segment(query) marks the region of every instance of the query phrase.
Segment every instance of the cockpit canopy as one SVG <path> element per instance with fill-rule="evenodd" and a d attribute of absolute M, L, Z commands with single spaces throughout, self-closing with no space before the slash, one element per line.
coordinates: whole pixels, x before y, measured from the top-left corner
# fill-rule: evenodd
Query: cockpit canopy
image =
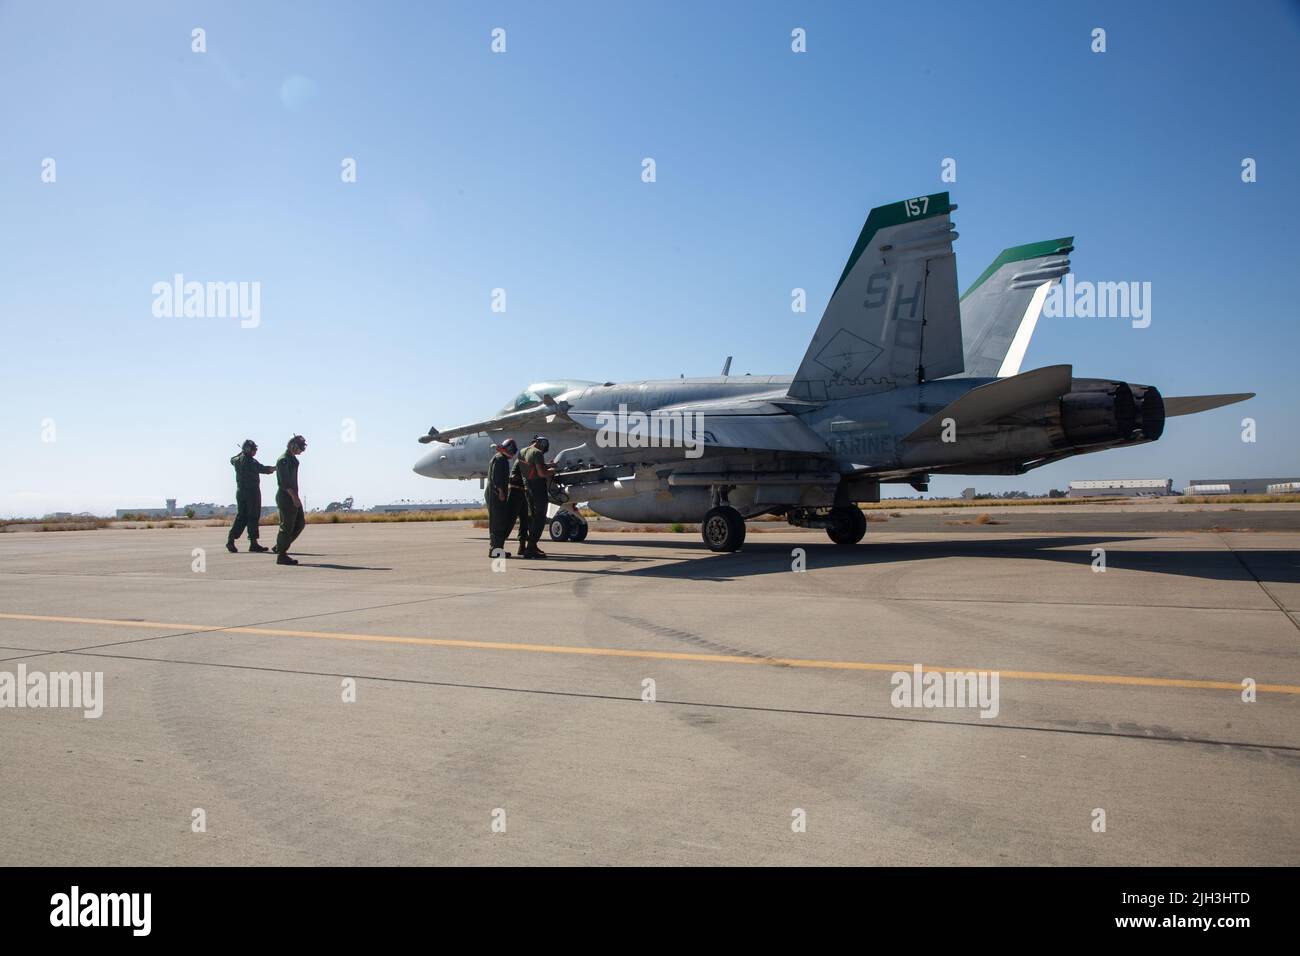
<path fill-rule="evenodd" d="M 531 384 L 502 409 L 499 414 L 507 414 L 520 411 L 542 405 L 542 394 L 548 394 L 555 398 L 566 392 L 585 388 L 600 383 L 578 380 L 554 380 Z"/>

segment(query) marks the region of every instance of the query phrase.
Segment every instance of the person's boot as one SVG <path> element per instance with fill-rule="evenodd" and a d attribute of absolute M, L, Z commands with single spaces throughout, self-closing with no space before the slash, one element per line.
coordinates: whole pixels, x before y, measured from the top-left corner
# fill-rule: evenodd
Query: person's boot
<path fill-rule="evenodd" d="M 287 554 L 279 554 L 276 561 L 277 565 L 292 565 L 296 566 L 300 563 L 291 557 Z"/>
<path fill-rule="evenodd" d="M 238 553 L 238 549 L 235 545 L 233 540 L 228 538 L 226 545 L 226 550 L 232 553 Z"/>
<path fill-rule="evenodd" d="M 254 541 L 248 548 L 249 552 L 262 553 L 267 553 L 271 550 Z"/>
<path fill-rule="evenodd" d="M 520 541 L 518 548 L 518 556 L 523 557 L 527 557 L 527 549 L 526 545 L 524 541 Z"/>
<path fill-rule="evenodd" d="M 534 544 L 524 556 L 535 559 L 545 559 L 549 556 Z"/>

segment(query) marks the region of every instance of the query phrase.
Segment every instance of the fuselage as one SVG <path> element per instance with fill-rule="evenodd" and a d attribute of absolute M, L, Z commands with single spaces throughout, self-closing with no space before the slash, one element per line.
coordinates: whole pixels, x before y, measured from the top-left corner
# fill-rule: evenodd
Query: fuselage
<path fill-rule="evenodd" d="M 574 409 L 612 411 L 623 405 L 630 411 L 649 411 L 685 402 L 765 394 L 784 395 L 793 377 L 788 376 L 740 376 L 655 380 L 613 384 L 559 380 L 568 390 L 550 392 L 553 398 L 570 403 Z M 590 433 L 557 420 L 551 424 L 522 431 L 497 431 L 461 437 L 448 442 L 433 442 L 412 469 L 424 477 L 444 479 L 470 479 L 486 477 L 488 463 L 497 445 L 513 437 L 521 449 L 530 442 L 534 434 L 544 431 L 550 441 L 550 454 L 554 456 L 565 450 L 589 444 Z M 505 410 L 521 410 L 538 405 L 546 382 L 527 387 Z M 587 454 L 594 459 L 598 450 L 593 447 Z M 536 402 L 527 401 L 528 396 L 536 396 Z"/>
<path fill-rule="evenodd" d="M 835 498 L 836 482 L 924 481 L 928 471 L 964 474 L 1017 474 L 1036 464 L 1077 453 L 1157 438 L 1164 416 L 1152 411 L 1144 434 L 1140 417 L 1133 419 L 1134 395 L 1152 394 L 1151 409 L 1160 399 L 1154 389 L 1103 380 L 1073 379 L 1072 392 L 1056 399 L 1032 401 L 993 421 L 951 421 L 951 428 L 924 438 L 913 432 L 972 390 L 1004 379 L 954 376 L 853 397 L 819 402 L 794 401 L 788 396 L 793 377 L 748 375 L 603 384 L 568 380 L 531 386 L 502 412 L 540 408 L 545 393 L 566 407 L 566 414 L 520 431 L 494 430 L 435 443 L 413 468 L 419 475 L 447 479 L 483 478 L 496 445 L 510 436 L 522 448 L 540 431 L 550 439 L 550 454 L 563 469 L 601 469 L 603 485 L 572 485 L 569 494 L 601 513 L 627 520 L 696 520 L 709 503 L 708 476 L 769 476 L 746 484 L 736 492 L 737 507 L 749 515 L 772 509 L 764 506 L 822 507 Z M 738 408 L 763 408 L 813 437 L 794 451 L 773 443 L 751 448 L 705 442 L 696 457 L 684 455 L 682 447 L 601 446 L 590 427 L 579 427 L 568 416 L 616 412 L 658 414 L 703 406 L 704 435 L 709 436 L 709 413 L 731 418 Z M 798 492 L 770 487 L 790 476 L 812 476 Z M 615 473 L 628 480 L 609 484 Z"/>

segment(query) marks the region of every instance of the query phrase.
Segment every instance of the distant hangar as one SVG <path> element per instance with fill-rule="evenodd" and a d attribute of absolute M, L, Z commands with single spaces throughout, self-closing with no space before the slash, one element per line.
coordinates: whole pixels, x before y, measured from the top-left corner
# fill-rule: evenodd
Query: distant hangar
<path fill-rule="evenodd" d="M 1067 497 L 1074 498 L 1101 497 L 1159 497 L 1179 494 L 1173 487 L 1173 479 L 1092 479 L 1070 481 Z M 1263 495 L 1300 494 L 1300 478 L 1240 478 L 1236 479 L 1200 479 L 1191 481 L 1180 494 L 1193 496 L 1220 495 Z"/>
<path fill-rule="evenodd" d="M 1200 479 L 1191 481 L 1183 493 L 1189 495 L 1226 494 L 1290 494 L 1300 492 L 1300 477 L 1285 478 Z"/>
<path fill-rule="evenodd" d="M 1174 494 L 1172 479 L 1099 479 L 1070 481 L 1067 496 L 1071 498 L 1100 497 L 1141 496 L 1166 496 Z"/>

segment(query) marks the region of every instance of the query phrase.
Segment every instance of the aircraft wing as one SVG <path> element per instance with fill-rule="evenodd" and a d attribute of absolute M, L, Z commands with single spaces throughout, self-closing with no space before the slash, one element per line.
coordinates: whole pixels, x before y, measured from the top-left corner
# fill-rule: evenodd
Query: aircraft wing
<path fill-rule="evenodd" d="M 543 404 L 526 410 L 511 413 L 487 420 L 440 431 L 435 427 L 431 427 L 428 433 L 417 440 L 423 444 L 435 441 L 444 442 L 458 437 L 492 431 L 525 429 L 529 426 L 538 426 L 550 422 L 556 415 L 564 415 L 570 406 L 567 402 L 558 403 L 548 395 L 543 397 Z"/>
<path fill-rule="evenodd" d="M 945 419 L 953 419 L 959 431 L 997 420 L 1031 404 L 1051 401 L 1069 392 L 1072 385 L 1072 365 L 1065 364 L 1045 367 L 1002 379 L 974 388 L 942 409 L 905 437 L 903 441 L 916 441 L 940 437 Z"/>
<path fill-rule="evenodd" d="M 1231 394 L 1172 397 L 1163 397 L 1164 408 L 1166 417 L 1170 417 L 1193 414 L 1240 402 L 1254 397 L 1256 393 L 1235 393 Z"/>
<path fill-rule="evenodd" d="M 831 454 L 826 442 L 796 416 L 769 401 L 721 401 L 686 403 L 656 409 L 654 413 L 661 417 L 660 434 L 670 431 L 664 421 L 680 415 L 691 441 L 701 441 L 706 448 L 772 450 L 821 454 Z M 567 418 L 583 427 L 612 434 L 633 435 L 638 425 L 636 419 L 622 418 L 611 411 L 571 411 Z"/>

